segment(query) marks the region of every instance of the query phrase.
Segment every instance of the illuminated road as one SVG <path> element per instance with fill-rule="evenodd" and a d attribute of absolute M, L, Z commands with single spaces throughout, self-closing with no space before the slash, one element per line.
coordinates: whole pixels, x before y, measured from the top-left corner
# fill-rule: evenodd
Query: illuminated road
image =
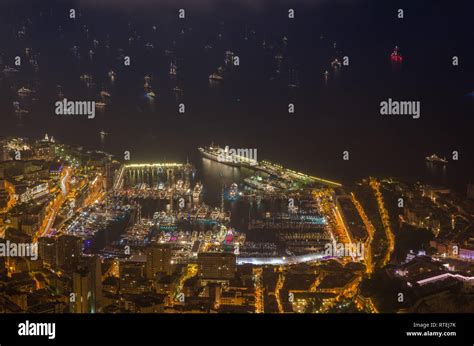
<path fill-rule="evenodd" d="M 257 267 L 253 269 L 254 278 L 255 296 L 255 312 L 258 313 L 263 313 L 264 311 L 264 289 L 262 284 L 263 280 L 262 276 L 263 274 L 263 270 L 261 267 Z"/>
<path fill-rule="evenodd" d="M 32 242 L 37 242 L 40 237 L 47 236 L 50 231 L 53 224 L 59 211 L 66 199 L 68 193 L 69 187 L 69 181 L 73 170 L 69 167 L 65 167 L 60 182 L 61 194 L 56 197 L 52 202 L 53 205 L 50 208 L 48 215 L 46 216 L 42 225 L 34 237 Z"/>
<path fill-rule="evenodd" d="M 60 186 L 61 186 L 62 195 L 65 196 L 67 195 L 68 191 L 70 173 L 71 173 L 69 168 L 67 168 L 66 167 L 64 176 L 61 180 Z"/>
<path fill-rule="evenodd" d="M 66 199 L 68 193 L 69 187 L 69 181 L 71 173 L 71 168 L 65 168 L 64 175 L 61 179 L 60 183 L 61 191 L 61 196 L 58 196 L 53 203 L 50 214 L 46 218 L 47 222 L 42 232 L 41 233 L 41 229 L 34 238 L 35 243 L 40 237 L 47 236 L 50 231 L 53 224 L 59 211 Z"/>
<path fill-rule="evenodd" d="M 307 254 L 298 256 L 286 257 L 269 257 L 265 258 L 251 257 L 237 257 L 237 265 L 249 264 L 258 265 L 288 265 L 308 262 L 317 261 L 330 258 L 324 254 L 318 253 L 316 254 Z"/>
<path fill-rule="evenodd" d="M 6 208 L 0 210 L 0 213 L 6 213 L 12 208 L 13 208 L 16 203 L 16 200 L 14 196 L 15 194 L 14 186 L 7 181 L 5 181 L 5 188 L 9 195 L 9 200 L 8 200 Z"/>
<path fill-rule="evenodd" d="M 279 313 L 284 313 L 284 309 L 281 301 L 280 290 L 283 288 L 284 284 L 285 278 L 282 267 L 279 267 L 279 271 L 278 280 L 276 284 L 275 291 L 276 292 L 274 292 L 278 308 Z"/>
<path fill-rule="evenodd" d="M 331 195 L 331 191 L 318 191 L 313 193 L 313 198 L 320 207 L 320 212 L 325 215 L 327 219 L 332 240 L 335 242 L 345 243 L 343 244 L 351 243 L 349 233 L 343 221 L 342 216 L 338 208 L 335 204 Z"/>
<path fill-rule="evenodd" d="M 355 193 L 351 193 L 351 197 L 352 201 L 356 208 L 363 222 L 368 234 L 367 244 L 364 258 L 366 266 L 366 272 L 370 275 L 373 271 L 374 265 L 372 255 L 373 257 L 372 243 L 375 231 L 375 229 L 371 222 L 368 218 L 362 206 L 356 198 L 354 194 Z"/>
<path fill-rule="evenodd" d="M 381 263 L 381 267 L 385 267 L 385 265 L 389 262 L 395 246 L 395 237 L 391 229 L 389 215 L 384 205 L 383 197 L 380 190 L 380 184 L 375 178 L 370 178 L 370 186 L 373 190 L 375 195 L 378 206 L 379 212 L 386 235 L 388 243 L 387 250 L 385 255 Z"/>
<path fill-rule="evenodd" d="M 368 304 L 367 302 L 369 310 L 372 313 L 379 313 L 378 309 L 376 307 L 373 302 L 371 298 L 368 298 Z"/>
<path fill-rule="evenodd" d="M 342 243 L 352 243 L 351 238 L 349 232 L 346 227 L 342 216 L 340 211 L 337 205 L 333 211 L 335 216 L 336 224 L 337 229 L 340 230 L 343 236 L 342 239 Z"/>

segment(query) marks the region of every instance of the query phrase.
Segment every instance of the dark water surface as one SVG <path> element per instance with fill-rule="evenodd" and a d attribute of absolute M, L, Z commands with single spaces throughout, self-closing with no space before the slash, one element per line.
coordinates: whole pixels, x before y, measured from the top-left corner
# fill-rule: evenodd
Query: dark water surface
<path fill-rule="evenodd" d="M 108 150 L 121 158 L 125 150 L 132 152 L 132 161 L 191 161 L 207 172 L 204 178 L 211 181 L 225 168 L 211 166 L 200 160 L 196 148 L 213 142 L 236 148 L 258 148 L 258 159 L 270 159 L 295 169 L 342 182 L 350 182 L 369 175 L 397 177 L 451 186 L 463 191 L 474 175 L 472 135 L 474 110 L 474 99 L 466 95 L 474 90 L 473 2 L 425 1 L 263 1 L 241 2 L 226 0 L 190 1 L 121 1 L 28 1 L 2 2 L 0 14 L 0 52 L 4 65 L 12 66 L 13 56 L 20 55 L 26 63 L 25 46 L 38 53 L 39 72 L 35 74 L 29 66 L 24 66 L 15 78 L 0 77 L 0 135 L 39 136 L 46 132 L 63 142 Z M 58 84 L 62 86 L 66 97 L 72 100 L 99 100 L 100 90 L 108 90 L 112 95 L 110 106 L 93 120 L 56 116 L 54 112 Z M 421 102 L 421 119 L 379 115 L 379 103 L 388 99 Z M 214 87 L 209 85 L 208 76 L 224 63 L 224 52 L 231 49 L 240 59 L 240 66 L 226 73 L 224 82 Z M 432 152 L 449 157 L 453 150 L 459 150 L 459 161 L 450 163 L 445 170 L 427 166 L 423 158 Z M 38 90 L 38 101 L 20 100 L 15 91 L 25 84 Z M 335 56 L 348 56 L 351 64 L 336 74 L 329 64 Z M 399 45 L 405 60 L 398 69 L 392 66 L 389 56 L 395 45 Z M 154 101 L 145 98 L 143 76 L 153 75 L 151 83 L 157 96 Z M 287 86 L 289 70 L 297 70 L 300 88 L 291 91 Z M 17 99 L 31 114 L 21 119 L 15 116 L 12 105 Z M 95 88 L 86 88 L 78 79 L 83 72 L 94 75 Z M 125 67 L 117 57 L 119 48 L 133 60 L 131 66 Z M 172 78 L 168 72 L 171 58 L 178 63 L 178 77 Z M 275 78 L 277 53 L 283 56 L 280 78 Z M 74 21 L 67 17 L 69 8 L 77 8 L 82 16 Z M 26 38 L 16 39 L 14 35 L 25 24 Z M 185 91 L 178 101 L 172 89 L 177 85 Z M 295 8 L 296 18 L 290 22 L 287 17 L 288 7 Z M 396 19 L 397 8 L 405 9 L 405 20 Z M 80 61 L 69 50 L 75 45 L 79 46 Z M 287 104 L 295 103 L 296 114 L 287 114 Z M 178 8 L 186 9 L 186 19 L 178 20 Z M 107 74 L 112 68 L 118 75 L 113 84 Z M 452 67 L 452 55 L 459 56 L 460 66 Z M 178 114 L 178 103 L 185 103 L 186 113 Z M 350 161 L 342 161 L 343 150 L 350 151 Z M 103 141 L 98 134 L 102 129 L 108 133 Z M 326 69 L 331 73 L 326 84 L 323 74 Z M 144 47 L 147 41 L 155 46 L 151 50 Z M 87 54 L 91 48 L 96 52 L 93 59 Z M 96 49 L 91 43 L 95 37 L 99 42 Z M 286 46 L 281 39 L 285 36 L 289 39 Z"/>

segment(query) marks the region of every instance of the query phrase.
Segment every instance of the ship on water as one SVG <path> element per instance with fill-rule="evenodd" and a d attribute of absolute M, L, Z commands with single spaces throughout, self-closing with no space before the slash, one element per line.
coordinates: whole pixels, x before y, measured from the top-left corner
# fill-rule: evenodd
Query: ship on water
<path fill-rule="evenodd" d="M 229 197 L 233 198 L 234 199 L 238 197 L 239 193 L 238 185 L 236 183 L 232 183 L 229 190 Z"/>
<path fill-rule="evenodd" d="M 11 73 L 15 73 L 20 72 L 17 69 L 7 66 L 3 69 L 3 73 L 7 74 Z"/>
<path fill-rule="evenodd" d="M 103 90 L 100 92 L 100 96 L 101 98 L 104 102 L 107 101 L 111 98 L 111 94 L 107 91 Z"/>
<path fill-rule="evenodd" d="M 146 97 L 147 97 L 151 99 L 155 98 L 156 96 L 156 94 L 152 91 L 154 90 L 151 90 L 146 93 Z"/>
<path fill-rule="evenodd" d="M 395 47 L 392 53 L 391 54 L 391 61 L 397 63 L 401 63 L 403 60 L 403 56 L 401 54 L 398 46 L 395 46 Z"/>
<path fill-rule="evenodd" d="M 173 88 L 173 92 L 174 92 L 178 94 L 180 94 L 184 92 L 184 90 L 178 86 L 176 86 Z"/>
<path fill-rule="evenodd" d="M 171 61 L 170 66 L 169 73 L 170 75 L 175 76 L 177 75 L 177 65 L 175 61 Z"/>
<path fill-rule="evenodd" d="M 337 70 L 338 69 L 341 67 L 341 62 L 336 58 L 331 62 L 331 66 L 335 69 Z"/>
<path fill-rule="evenodd" d="M 92 82 L 93 78 L 91 74 L 89 74 L 85 73 L 80 76 L 80 80 L 84 82 Z"/>
<path fill-rule="evenodd" d="M 448 163 L 447 159 L 444 157 L 442 158 L 436 155 L 437 154 L 433 154 L 429 156 L 428 156 L 425 158 L 427 162 L 435 163 L 446 164 Z"/>
<path fill-rule="evenodd" d="M 218 146 L 212 145 L 205 147 L 199 147 L 198 149 L 202 156 L 217 162 L 236 167 L 250 167 L 258 169 L 258 163 L 256 159 L 254 159 L 239 155 L 239 153 L 233 153 L 228 147 L 224 148 Z"/>
<path fill-rule="evenodd" d="M 212 82 L 216 81 L 218 82 L 223 80 L 224 78 L 220 75 L 216 73 L 212 73 L 214 74 L 209 75 L 209 81 Z"/>
<path fill-rule="evenodd" d="M 291 88 L 298 88 L 300 85 L 298 78 L 297 71 L 294 69 L 290 69 L 289 72 L 289 78 L 288 87 Z"/>
<path fill-rule="evenodd" d="M 237 183 L 236 184 L 235 182 L 231 184 L 230 187 L 226 188 L 225 195 L 225 199 L 231 201 L 235 201 L 239 200 L 243 193 L 239 191 L 239 187 Z"/>
<path fill-rule="evenodd" d="M 17 92 L 18 95 L 21 96 L 29 96 L 35 93 L 35 90 L 26 88 L 27 87 L 21 87 Z"/>
<path fill-rule="evenodd" d="M 96 109 L 101 110 L 106 109 L 104 108 L 108 105 L 104 102 L 99 102 L 101 101 L 95 103 Z"/>
<path fill-rule="evenodd" d="M 240 165 L 232 160 L 221 160 L 222 155 L 225 151 L 225 149 L 220 147 L 221 146 L 210 145 L 212 146 L 200 147 L 198 149 L 202 156 L 211 160 L 233 166 L 238 166 Z"/>

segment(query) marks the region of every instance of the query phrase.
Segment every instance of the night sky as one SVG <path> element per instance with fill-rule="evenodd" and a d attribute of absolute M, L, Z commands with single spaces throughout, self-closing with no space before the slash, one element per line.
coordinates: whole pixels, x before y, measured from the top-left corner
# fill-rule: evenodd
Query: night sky
<path fill-rule="evenodd" d="M 234 1 L 226 0 L 188 1 L 2 1 L 0 8 L 0 68 L 13 65 L 14 56 L 21 55 L 25 63 L 14 77 L 0 74 L 0 136 L 17 136 L 36 137 L 48 133 L 63 142 L 101 149 L 100 130 L 108 132 L 103 148 L 121 157 L 124 150 L 130 150 L 134 160 L 185 160 L 197 156 L 196 147 L 213 142 L 238 148 L 257 148 L 259 159 L 270 159 L 311 174 L 347 182 L 369 175 L 398 177 L 410 180 L 422 179 L 463 189 L 474 177 L 472 136 L 474 109 L 474 59 L 473 5 L 471 1 L 345 1 Z M 73 100 L 100 100 L 100 90 L 108 90 L 113 96 L 107 109 L 92 120 L 54 115 L 58 84 L 62 86 L 66 98 Z M 380 116 L 379 103 L 388 99 L 421 102 L 421 118 L 416 120 L 408 116 Z M 449 157 L 452 150 L 459 150 L 460 161 L 449 164 L 446 176 L 439 176 L 426 167 L 424 156 L 434 153 Z M 240 57 L 240 66 L 229 71 L 221 85 L 211 88 L 207 77 L 223 64 L 225 50 L 230 50 Z M 153 103 L 145 98 L 143 88 L 145 74 L 153 77 L 151 83 L 157 96 Z M 24 85 L 37 90 L 36 100 L 19 100 L 16 91 Z M 331 67 L 331 60 L 344 56 L 350 57 L 350 65 L 342 67 L 337 75 Z M 34 73 L 25 56 L 25 47 L 31 47 L 39 65 L 39 72 Z M 395 69 L 389 55 L 397 44 L 405 60 Z M 84 73 L 92 73 L 96 87 L 87 89 L 78 77 Z M 292 90 L 288 88 L 289 70 L 297 71 L 300 87 Z M 31 113 L 19 119 L 12 105 L 16 100 Z M 177 80 L 171 79 L 168 72 L 171 59 L 175 59 L 179 68 Z M 119 48 L 133 60 L 131 66 L 125 67 L 119 57 Z M 280 76 L 275 78 L 277 53 L 283 56 Z M 185 91 L 178 101 L 172 89 L 177 85 Z M 70 7 L 81 14 L 75 21 L 68 17 Z M 117 80 L 112 85 L 107 75 L 110 70 L 117 72 Z M 178 8 L 186 9 L 186 19 L 178 19 Z M 15 34 L 25 25 L 25 38 L 18 39 Z M 177 113 L 178 103 L 185 103 L 186 114 Z M 287 114 L 288 103 L 295 103 L 295 114 Z M 295 9 L 295 19 L 287 19 L 288 8 Z M 351 160 L 343 162 L 341 153 L 347 149 Z M 71 48 L 77 45 L 81 59 L 72 55 Z M 398 8 L 404 9 L 404 19 L 397 19 Z M 452 66 L 453 55 L 459 56 L 459 66 Z M 326 84 L 323 74 L 327 69 L 330 73 Z M 94 59 L 89 59 L 88 51 L 94 49 Z M 145 49 L 145 43 L 153 43 L 153 49 Z M 288 37 L 288 45 L 283 44 L 283 36 Z M 95 49 L 92 43 L 95 38 L 99 43 Z"/>

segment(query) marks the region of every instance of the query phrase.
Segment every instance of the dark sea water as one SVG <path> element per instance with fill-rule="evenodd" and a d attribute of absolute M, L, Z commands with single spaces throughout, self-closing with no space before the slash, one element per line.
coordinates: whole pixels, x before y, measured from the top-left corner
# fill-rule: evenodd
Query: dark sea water
<path fill-rule="evenodd" d="M 120 160 L 126 150 L 131 152 L 133 161 L 192 161 L 201 170 L 204 180 L 211 182 L 226 168 L 208 164 L 200 159 L 196 148 L 212 142 L 236 148 L 258 148 L 258 159 L 268 159 L 300 171 L 346 183 L 371 175 L 380 177 L 389 176 L 450 186 L 462 191 L 474 177 L 472 134 L 474 122 L 474 98 L 467 96 L 474 88 L 474 31 L 472 18 L 473 2 L 427 1 L 242 1 L 220 0 L 194 1 L 4 1 L 0 6 L 0 52 L 4 65 L 11 65 L 15 55 L 25 56 L 25 47 L 32 47 L 38 58 L 40 69 L 36 74 L 26 65 L 15 78 L 0 77 L 0 136 L 14 135 L 32 137 L 49 134 L 63 142 L 111 151 Z M 100 91 L 107 90 L 112 94 L 110 106 L 93 120 L 55 116 L 53 107 L 57 97 L 56 85 L 62 85 L 66 98 L 73 100 L 98 100 Z M 421 102 L 421 118 L 380 116 L 379 103 L 388 99 Z M 211 87 L 207 77 L 223 64 L 225 50 L 232 50 L 240 59 L 240 65 L 227 72 L 223 84 Z M 14 114 L 12 103 L 18 99 L 16 92 L 22 85 L 30 85 L 38 91 L 38 102 L 20 100 L 22 106 L 30 110 L 30 114 L 20 119 Z M 428 166 L 423 158 L 432 152 L 449 158 L 453 150 L 459 151 L 459 161 L 450 163 L 446 169 Z M 329 64 L 335 56 L 348 56 L 351 64 L 336 74 Z M 401 67 L 392 66 L 389 56 L 395 45 L 399 46 L 405 58 Z M 154 101 L 147 99 L 143 89 L 144 75 L 151 75 L 153 89 L 157 96 Z M 300 88 L 291 91 L 287 86 L 289 70 L 297 70 Z M 82 73 L 92 73 L 96 88 L 87 88 L 78 80 Z M 117 59 L 119 47 L 133 60 L 127 68 Z M 172 78 L 168 72 L 171 58 L 178 63 L 178 77 Z M 283 55 L 280 78 L 270 80 L 276 75 L 276 54 Z M 76 8 L 81 16 L 74 21 L 67 17 L 70 8 Z M 222 173 L 229 181 L 242 172 L 232 170 Z M 178 100 L 172 89 L 177 85 L 184 89 L 184 95 Z M 24 26 L 26 37 L 18 40 L 13 35 Z M 75 45 L 79 46 L 80 61 L 69 50 Z M 295 104 L 296 114 L 287 114 L 287 107 L 290 102 Z M 186 9 L 186 19 L 178 20 L 178 8 Z M 287 19 L 288 8 L 295 8 L 296 19 Z M 396 19 L 397 8 L 404 8 L 405 19 Z M 112 84 L 107 74 L 112 68 L 118 75 Z M 451 61 L 453 54 L 459 57 L 460 65 L 453 68 Z M 186 113 L 178 114 L 178 103 L 185 103 Z M 342 161 L 342 153 L 346 149 L 350 154 L 350 161 Z M 147 41 L 155 46 L 150 51 L 144 47 Z M 93 60 L 88 57 L 89 49 L 96 51 Z M 327 70 L 331 73 L 326 83 L 323 74 Z M 95 37 L 99 42 L 96 49 L 91 43 Z M 100 130 L 108 133 L 101 141 Z M 110 48 L 104 46 L 108 39 Z"/>

